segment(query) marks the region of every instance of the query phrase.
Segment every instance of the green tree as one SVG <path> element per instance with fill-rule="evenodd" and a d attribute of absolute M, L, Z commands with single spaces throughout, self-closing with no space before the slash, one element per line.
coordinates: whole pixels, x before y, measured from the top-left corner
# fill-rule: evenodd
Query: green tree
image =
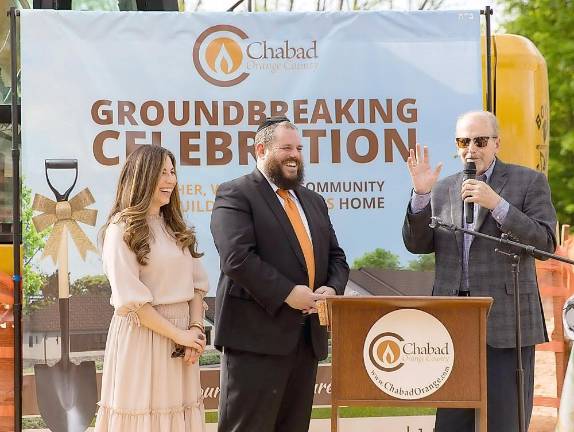
<path fill-rule="evenodd" d="M 399 256 L 387 250 L 380 248 L 378 248 L 373 251 L 366 253 L 361 257 L 355 260 L 353 264 L 353 269 L 358 269 L 363 267 L 382 268 L 397 270 L 401 268 Z"/>
<path fill-rule="evenodd" d="M 415 260 L 410 261 L 408 265 L 407 269 L 413 271 L 435 271 L 435 257 L 434 253 L 432 254 L 427 254 L 421 255 Z"/>
<path fill-rule="evenodd" d="M 84 295 L 88 294 L 95 295 L 104 295 L 108 296 L 111 295 L 111 290 L 109 282 L 105 275 L 88 275 L 80 278 L 73 282 L 70 287 L 70 291 L 72 295 Z"/>
<path fill-rule="evenodd" d="M 535 44 L 545 58 L 548 68 L 550 103 L 550 142 L 549 179 L 552 190 L 552 197 L 561 223 L 574 224 L 574 163 L 574 0 L 505 0 L 507 16 L 514 17 L 503 25 L 508 32 L 525 36 Z"/>
<path fill-rule="evenodd" d="M 44 248 L 47 237 L 51 232 L 51 227 L 39 233 L 36 230 L 32 222 L 33 213 L 32 206 L 32 198 L 31 189 L 24 185 L 22 187 L 22 219 L 23 237 L 24 255 L 23 278 L 23 307 L 24 313 L 29 313 L 31 306 L 30 299 L 39 295 L 47 280 L 47 275 L 39 270 L 37 266 L 32 261 L 37 255 Z"/>

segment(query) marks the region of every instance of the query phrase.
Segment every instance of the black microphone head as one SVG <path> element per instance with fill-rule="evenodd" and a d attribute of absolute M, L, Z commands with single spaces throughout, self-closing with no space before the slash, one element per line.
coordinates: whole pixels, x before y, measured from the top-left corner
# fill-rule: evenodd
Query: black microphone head
<path fill-rule="evenodd" d="M 464 169 L 463 170 L 464 174 L 467 174 L 476 175 L 477 169 L 476 171 L 476 166 L 475 162 L 467 160 L 464 165 Z"/>

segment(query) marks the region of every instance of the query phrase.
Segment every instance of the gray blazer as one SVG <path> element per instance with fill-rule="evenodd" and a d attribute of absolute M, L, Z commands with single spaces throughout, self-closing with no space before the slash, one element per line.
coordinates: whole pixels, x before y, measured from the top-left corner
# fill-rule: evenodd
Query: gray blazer
<path fill-rule="evenodd" d="M 480 208 L 474 229 L 485 234 L 498 237 L 504 232 L 519 241 L 551 253 L 555 252 L 556 244 L 555 230 L 556 224 L 556 213 L 552 204 L 548 182 L 543 174 L 528 168 L 503 163 L 498 158 L 488 185 L 511 205 L 502 225 L 498 224 L 487 209 Z M 403 239 L 406 247 L 410 252 L 420 254 L 435 252 L 436 268 L 433 295 L 442 296 L 453 296 L 458 294 L 462 279 L 463 233 L 455 233 L 442 229 L 434 230 L 429 227 L 431 215 L 439 218 L 444 222 L 462 226 L 463 207 L 460 195 L 463 173 L 457 173 L 439 181 L 433 188 L 429 205 L 417 214 L 411 213 L 409 204 L 403 227 Z M 513 290 L 511 266 L 503 256 L 494 252 L 497 243 L 475 237 L 469 249 L 469 280 L 471 296 L 493 296 L 494 302 L 487 322 L 487 341 L 490 346 L 498 348 L 516 347 L 515 338 L 513 304 Z M 527 346 L 548 341 L 537 283 L 534 257 L 521 253 L 520 272 L 522 345 Z"/>

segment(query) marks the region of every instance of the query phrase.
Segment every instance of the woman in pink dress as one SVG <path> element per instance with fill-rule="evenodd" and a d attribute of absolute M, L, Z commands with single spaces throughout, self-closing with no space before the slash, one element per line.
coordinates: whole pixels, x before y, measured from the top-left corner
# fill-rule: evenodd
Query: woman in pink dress
<path fill-rule="evenodd" d="M 206 346 L 203 324 L 203 297 L 208 290 L 207 275 L 201 263 L 194 231 L 186 226 L 180 206 L 175 169 L 175 159 L 172 153 L 162 147 L 146 145 L 139 148 L 128 157 L 120 175 L 114 203 L 106 224 L 102 229 L 103 237 L 102 259 L 104 271 L 110 282 L 112 293 L 110 302 L 116 308 L 109 329 L 105 353 L 101 395 L 95 430 L 99 432 L 205 432 L 205 426 L 199 374 L 199 357 Z"/>

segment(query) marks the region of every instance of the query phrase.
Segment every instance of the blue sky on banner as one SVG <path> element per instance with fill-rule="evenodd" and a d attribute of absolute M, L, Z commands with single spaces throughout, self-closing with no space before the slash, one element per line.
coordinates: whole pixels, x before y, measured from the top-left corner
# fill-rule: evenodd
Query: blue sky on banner
<path fill-rule="evenodd" d="M 255 163 L 247 151 L 258 114 L 271 108 L 285 109 L 304 136 L 307 187 L 321 192 L 331 208 L 332 221 L 350 262 L 379 247 L 397 253 L 404 263 L 413 258 L 403 247 L 400 230 L 411 187 L 404 160 L 407 146 L 417 141 L 430 146 L 433 162 L 444 161 L 443 176 L 459 170 L 453 138 L 455 119 L 460 113 L 482 107 L 479 11 L 421 12 L 381 12 L 350 14 L 283 13 L 273 14 L 164 14 L 22 11 L 22 87 L 23 169 L 28 187 L 51 198 L 43 171 L 44 158 L 78 158 L 79 177 L 75 192 L 89 186 L 97 202 L 99 229 L 109 210 L 127 142 L 148 143 L 155 140 L 173 151 L 179 162 L 180 191 L 189 222 L 196 227 L 214 291 L 218 273 L 218 259 L 209 231 L 209 210 L 217 184 L 252 171 Z M 101 274 L 101 261 L 92 254 L 84 264 L 74 249 L 70 247 L 70 265 L 72 280 L 87 274 Z M 191 116 L 180 123 L 170 117 L 170 105 L 180 120 L 184 104 L 189 103 Z M 42 261 L 41 268 L 50 273 L 54 270 L 50 261 Z M 97 228 L 83 227 L 95 242 Z"/>

